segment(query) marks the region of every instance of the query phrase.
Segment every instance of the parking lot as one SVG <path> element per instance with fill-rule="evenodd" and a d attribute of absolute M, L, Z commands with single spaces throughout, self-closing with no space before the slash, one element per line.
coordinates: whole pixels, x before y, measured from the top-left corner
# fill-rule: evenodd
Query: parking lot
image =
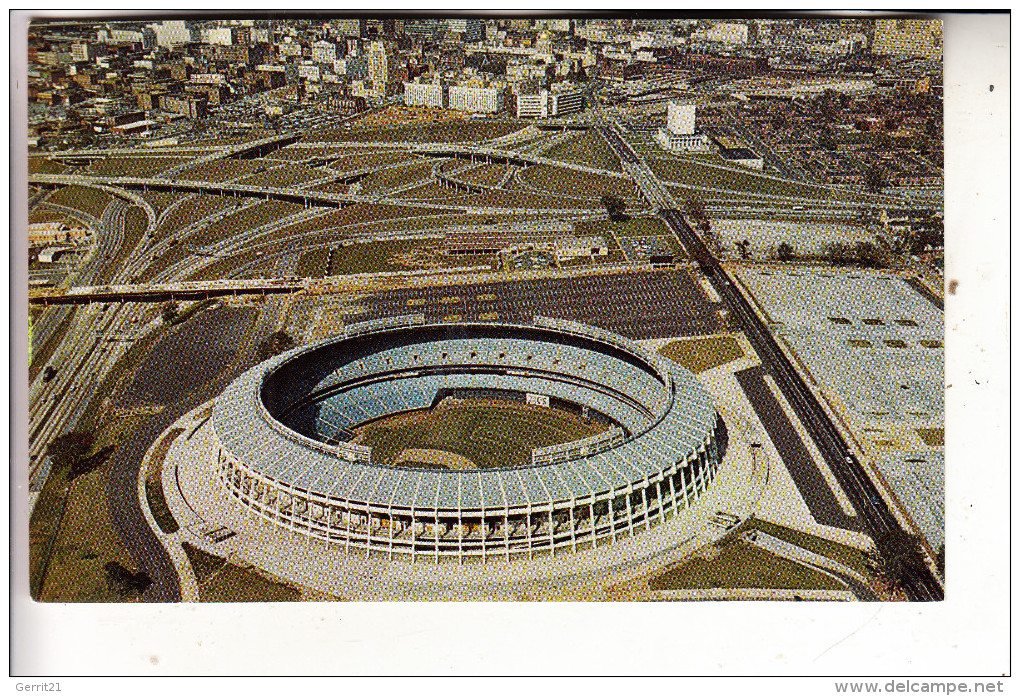
<path fill-rule="evenodd" d="M 382 317 L 424 313 L 428 322 L 493 321 L 529 324 L 534 316 L 546 316 L 583 322 L 607 329 L 633 339 L 641 339 L 709 334 L 721 330 L 719 319 L 686 270 L 670 270 L 585 276 L 581 277 L 527 280 L 391 290 L 369 296 L 359 301 L 363 312 L 356 315 L 358 321 Z"/>

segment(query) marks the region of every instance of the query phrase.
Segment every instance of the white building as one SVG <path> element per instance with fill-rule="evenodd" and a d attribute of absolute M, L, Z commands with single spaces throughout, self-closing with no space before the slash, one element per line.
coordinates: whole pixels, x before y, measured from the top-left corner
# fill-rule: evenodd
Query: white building
<path fill-rule="evenodd" d="M 449 30 L 463 36 L 464 41 L 472 43 L 480 41 L 484 38 L 485 29 L 483 20 L 475 18 L 460 18 L 456 19 L 446 19 Z"/>
<path fill-rule="evenodd" d="M 76 43 L 71 46 L 71 51 L 72 57 L 75 62 L 91 62 L 96 57 L 96 50 L 94 44 L 82 43 Z"/>
<path fill-rule="evenodd" d="M 667 123 L 665 128 L 658 128 L 655 138 L 664 149 L 675 151 L 703 151 L 708 149 L 708 139 L 705 134 L 696 132 L 696 104 L 689 102 L 670 101 L 667 107 Z"/>
<path fill-rule="evenodd" d="M 377 41 L 371 44 L 367 53 L 368 65 L 368 77 L 374 92 L 377 96 L 385 96 L 392 93 L 391 82 L 391 68 L 394 61 L 394 56 L 391 46 L 385 42 Z"/>
<path fill-rule="evenodd" d="M 333 42 L 325 41 L 319 41 L 311 44 L 311 58 L 314 63 L 321 64 L 327 64 L 331 65 L 337 60 L 337 47 Z"/>
<path fill-rule="evenodd" d="M 704 35 L 705 40 L 730 44 L 746 44 L 748 40 L 748 28 L 745 24 L 729 23 L 719 23 L 710 28 Z"/>
<path fill-rule="evenodd" d="M 455 110 L 473 113 L 496 113 L 504 108 L 504 91 L 491 87 L 481 87 L 449 86 L 448 91 L 448 108 Z"/>
<path fill-rule="evenodd" d="M 181 20 L 174 20 L 150 25 L 155 34 L 156 45 L 170 49 L 172 49 L 180 45 L 195 42 L 195 33 L 188 27 L 186 22 Z"/>
<path fill-rule="evenodd" d="M 684 102 L 670 101 L 667 108 L 667 126 L 670 132 L 677 135 L 692 135 L 695 131 L 695 127 L 696 105 L 691 102 Z"/>
<path fill-rule="evenodd" d="M 404 105 L 409 106 L 446 108 L 446 89 L 441 83 L 408 83 L 404 82 Z"/>
<path fill-rule="evenodd" d="M 516 116 L 520 118 L 540 118 L 555 117 L 583 110 L 584 105 L 584 92 L 580 90 L 573 90 L 557 91 L 541 90 L 536 94 L 521 94 L 517 96 Z"/>
<path fill-rule="evenodd" d="M 201 39 L 203 43 L 217 45 L 232 45 L 233 41 L 233 33 L 230 27 L 220 27 L 216 28 L 205 28 L 201 30 Z"/>

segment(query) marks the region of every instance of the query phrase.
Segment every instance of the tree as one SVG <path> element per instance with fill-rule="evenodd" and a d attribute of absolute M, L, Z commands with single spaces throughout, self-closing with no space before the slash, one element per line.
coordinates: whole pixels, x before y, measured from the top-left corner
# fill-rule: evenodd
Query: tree
<path fill-rule="evenodd" d="M 867 165 L 864 171 L 864 175 L 865 183 L 869 190 L 873 192 L 880 192 L 888 185 L 885 173 L 882 167 L 876 163 L 872 163 Z"/>
<path fill-rule="evenodd" d="M 944 578 L 945 574 L 945 543 L 939 545 L 938 549 L 937 549 L 935 561 L 937 570 L 940 576 Z"/>
<path fill-rule="evenodd" d="M 277 355 L 290 349 L 295 345 L 295 341 L 289 334 L 281 330 L 273 333 L 262 342 L 259 347 L 259 354 L 264 359 Z"/>
<path fill-rule="evenodd" d="M 696 196 L 685 200 L 685 207 L 688 213 L 694 220 L 698 221 L 707 219 L 705 205 L 699 197 Z"/>
<path fill-rule="evenodd" d="M 873 266 L 878 264 L 878 248 L 871 242 L 866 240 L 858 242 L 854 249 L 855 256 L 858 262 L 864 265 Z"/>
<path fill-rule="evenodd" d="M 109 561 L 104 566 L 107 586 L 109 590 L 116 593 L 123 598 L 133 593 L 142 594 L 153 582 L 147 573 L 140 571 L 135 574 L 116 561 Z"/>
<path fill-rule="evenodd" d="M 824 149 L 829 151 L 833 151 L 837 149 L 837 143 L 831 129 L 827 128 L 822 130 L 819 136 L 818 141 L 819 145 Z"/>
<path fill-rule="evenodd" d="M 179 305 L 175 302 L 167 302 L 162 309 L 161 316 L 164 323 L 172 323 L 179 315 Z"/>
<path fill-rule="evenodd" d="M 794 259 L 794 250 L 791 244 L 785 241 L 779 244 L 777 248 L 777 256 L 780 261 L 788 261 Z"/>
<path fill-rule="evenodd" d="M 737 241 L 736 246 L 740 254 L 742 259 L 749 259 L 751 256 L 750 248 L 750 244 L 749 240 Z"/>
<path fill-rule="evenodd" d="M 921 549 L 919 538 L 898 528 L 880 533 L 875 539 L 875 549 L 870 560 L 870 564 L 878 576 L 888 582 L 894 588 L 902 587 L 905 582 L 918 573 L 927 572 L 927 567 Z"/>
<path fill-rule="evenodd" d="M 626 209 L 626 203 L 619 197 L 609 193 L 604 193 L 600 199 L 601 204 L 606 208 L 608 216 L 610 220 L 618 220 L 624 217 L 624 212 Z"/>
<path fill-rule="evenodd" d="M 54 438 L 47 447 L 47 453 L 55 464 L 63 466 L 72 466 L 79 460 L 85 457 L 91 448 L 94 441 L 94 436 L 91 432 L 72 431 Z"/>

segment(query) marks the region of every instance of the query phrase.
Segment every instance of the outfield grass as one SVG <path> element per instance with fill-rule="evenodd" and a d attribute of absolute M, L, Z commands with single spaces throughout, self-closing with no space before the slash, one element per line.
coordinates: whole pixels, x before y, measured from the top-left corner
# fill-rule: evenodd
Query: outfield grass
<path fill-rule="evenodd" d="M 727 336 L 695 338 L 675 341 L 661 348 L 658 352 L 696 374 L 741 358 L 744 354 L 739 344 L 734 338 Z"/>
<path fill-rule="evenodd" d="M 714 558 L 694 558 L 651 579 L 648 586 L 653 590 L 690 590 L 724 588 L 747 588 L 840 590 L 846 588 L 833 578 L 738 540 L 731 540 L 722 544 Z"/>
<path fill-rule="evenodd" d="M 623 171 L 618 157 L 613 152 L 602 136 L 594 129 L 590 129 L 566 141 L 551 148 L 542 155 L 548 158 L 613 171 Z"/>
<path fill-rule="evenodd" d="M 183 547 L 195 572 L 199 587 L 199 597 L 201 602 L 280 602 L 299 601 L 302 593 L 295 587 L 266 577 L 253 568 L 236 565 L 185 542 Z"/>
<path fill-rule="evenodd" d="M 392 464 L 405 449 L 428 449 L 450 452 L 470 460 L 480 469 L 530 464 L 532 449 L 579 439 L 604 431 L 605 427 L 559 410 L 506 402 L 470 400 L 457 402 L 446 401 L 435 409 L 400 415 L 367 425 L 359 429 L 362 444 L 373 447 L 373 461 L 385 464 Z"/>

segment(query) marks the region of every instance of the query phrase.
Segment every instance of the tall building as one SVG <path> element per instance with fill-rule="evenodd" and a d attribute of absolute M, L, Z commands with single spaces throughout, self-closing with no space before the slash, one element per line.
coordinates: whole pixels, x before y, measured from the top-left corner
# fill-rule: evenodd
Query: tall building
<path fill-rule="evenodd" d="M 314 63 L 327 64 L 332 64 L 337 58 L 337 47 L 332 41 L 319 41 L 311 44 L 311 59 Z"/>
<path fill-rule="evenodd" d="M 874 40 L 872 46 L 873 53 L 881 55 L 901 55 L 940 59 L 942 55 L 942 41 L 943 29 L 941 20 L 889 19 L 881 19 L 876 22 Z"/>
<path fill-rule="evenodd" d="M 582 110 L 584 106 L 584 90 L 566 90 L 552 91 L 543 89 L 535 93 L 529 93 L 517 94 L 516 115 L 520 118 L 538 118 L 555 117 L 577 112 Z"/>
<path fill-rule="evenodd" d="M 667 107 L 667 122 L 665 128 L 659 128 L 655 137 L 663 148 L 673 151 L 699 151 L 708 149 L 708 139 L 705 133 L 696 133 L 696 105 L 690 102 L 682 101 L 670 101 Z"/>
<path fill-rule="evenodd" d="M 446 107 L 446 89 L 442 84 L 438 83 L 404 83 L 404 104 L 407 106 L 414 106 L 444 108 Z"/>
<path fill-rule="evenodd" d="M 368 69 L 368 76 L 374 93 L 378 96 L 382 97 L 393 93 L 395 84 L 392 79 L 392 73 L 395 57 L 392 47 L 389 43 L 382 41 L 375 41 L 370 44 L 367 55 Z"/>
<path fill-rule="evenodd" d="M 448 109 L 476 113 L 496 113 L 503 109 L 504 103 L 504 91 L 491 87 L 450 86 L 448 90 Z"/>
<path fill-rule="evenodd" d="M 156 45 L 170 49 L 172 49 L 180 45 L 194 42 L 195 36 L 192 30 L 185 21 L 179 20 L 173 20 L 151 25 L 152 28 L 155 33 Z"/>
<path fill-rule="evenodd" d="M 670 101 L 667 108 L 667 126 L 670 132 L 677 135 L 692 135 L 695 131 L 695 119 L 696 107 L 694 103 L 688 102 L 684 102 Z"/>
<path fill-rule="evenodd" d="M 464 41 L 472 43 L 480 41 L 484 38 L 484 25 L 483 20 L 475 18 L 446 19 L 450 31 L 462 35 Z"/>

